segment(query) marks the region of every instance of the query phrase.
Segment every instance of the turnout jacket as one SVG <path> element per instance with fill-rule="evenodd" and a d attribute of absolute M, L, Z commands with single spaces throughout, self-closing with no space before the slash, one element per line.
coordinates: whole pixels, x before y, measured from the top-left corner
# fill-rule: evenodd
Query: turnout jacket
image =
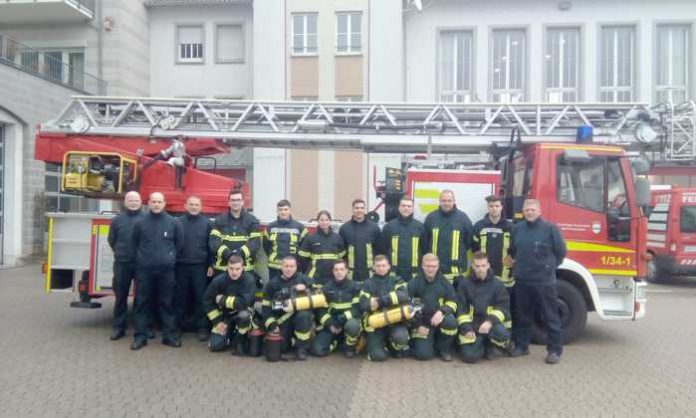
<path fill-rule="evenodd" d="M 534 222 L 522 221 L 517 223 L 512 230 L 510 254 L 515 260 L 513 269 L 516 280 L 520 283 L 531 284 L 554 284 L 556 279 L 555 270 L 564 260 L 566 253 L 566 244 L 557 227 L 553 224 L 539 218 Z"/>
<path fill-rule="evenodd" d="M 300 247 L 302 241 L 307 235 L 307 230 L 303 224 L 291 218 L 288 220 L 277 220 L 269 224 L 263 234 L 263 246 L 268 258 L 268 268 L 280 269 L 282 259 L 288 255 L 296 255 Z"/>
<path fill-rule="evenodd" d="M 219 322 L 226 319 L 235 312 L 253 307 L 254 301 L 254 295 L 256 288 L 255 280 L 251 273 L 245 272 L 236 280 L 232 280 L 229 276 L 228 272 L 223 272 L 215 277 L 207 287 L 203 297 L 203 309 L 214 327 Z M 218 295 L 224 295 L 219 304 L 215 300 Z"/>
<path fill-rule="evenodd" d="M 308 236 L 302 241 L 300 249 L 298 253 L 301 258 L 302 270 L 307 272 L 308 276 L 320 284 L 324 283 L 333 276 L 332 271 L 334 261 L 344 257 L 345 253 L 345 247 L 343 239 L 330 228 L 327 234 L 320 229 L 318 227 L 316 232 Z"/>
<path fill-rule="evenodd" d="M 304 284 L 306 289 L 302 294 L 309 294 L 312 288 L 313 283 L 311 279 L 302 273 L 297 272 L 292 277 L 285 279 L 281 276 L 271 279 L 266 285 L 263 292 L 262 309 L 262 314 L 264 321 L 264 325 L 268 331 L 274 326 L 281 324 L 291 317 L 293 313 L 285 313 L 284 311 L 274 312 L 273 307 L 273 302 L 277 300 L 286 300 L 298 295 L 294 287 L 299 284 Z"/>
<path fill-rule="evenodd" d="M 427 250 L 427 234 L 424 224 L 413 218 L 413 215 L 406 217 L 399 215 L 398 218 L 392 220 L 385 225 L 382 231 L 383 239 L 385 244 L 387 257 L 389 257 L 392 272 L 408 281 L 419 271 L 420 261 L 423 255 Z"/>
<path fill-rule="evenodd" d="M 407 287 L 408 293 L 414 304 L 420 303 L 422 307 L 423 321 L 430 327 L 430 319 L 436 311 L 440 311 L 445 315 L 451 314 L 455 315 L 457 311 L 457 297 L 453 286 L 442 274 L 438 273 L 433 281 L 429 282 L 421 272 L 408 283 Z"/>
<path fill-rule="evenodd" d="M 135 249 L 132 245 L 132 229 L 134 222 L 142 216 L 142 212 L 140 209 L 133 211 L 126 209 L 112 219 L 108 235 L 108 243 L 114 253 L 114 259 L 118 262 L 129 263 L 135 261 Z"/>
<path fill-rule="evenodd" d="M 428 251 L 438 255 L 440 262 L 440 269 L 444 276 L 451 282 L 458 276 L 466 272 L 468 264 L 467 259 L 473 227 L 471 222 L 467 215 L 455 207 L 449 212 L 444 212 L 439 208 L 427 215 L 424 223 L 428 234 Z"/>
<path fill-rule="evenodd" d="M 360 292 L 360 288 L 359 284 L 346 278 L 340 281 L 333 279 L 329 280 L 322 288 L 322 293 L 324 294 L 329 306 L 326 308 L 317 309 L 316 314 L 321 328 L 325 328 L 333 325 L 339 327 L 343 327 L 348 320 L 360 317 L 359 298 Z"/>
<path fill-rule="evenodd" d="M 366 315 L 372 312 L 370 304 L 370 299 L 374 297 L 378 298 L 378 310 L 385 309 L 394 306 L 398 306 L 409 301 L 408 293 L 406 283 L 398 277 L 390 275 L 384 276 L 374 274 L 362 284 L 359 301 L 361 312 Z"/>
<path fill-rule="evenodd" d="M 472 245 L 472 252 L 481 251 L 488 255 L 488 260 L 495 275 L 499 277 L 507 287 L 514 285 L 514 280 L 511 275 L 510 268 L 503 266 L 503 260 L 508 254 L 510 245 L 512 222 L 502 217 L 495 225 L 490 219 L 489 215 L 485 215 L 485 217 L 476 223 L 473 228 Z"/>
<path fill-rule="evenodd" d="M 177 255 L 183 245 L 183 231 L 181 225 L 170 215 L 163 211 L 157 214 L 149 212 L 144 215 L 134 223 L 132 231 L 132 246 L 136 252 L 136 266 L 140 269 L 175 269 Z"/>
<path fill-rule="evenodd" d="M 192 215 L 188 213 L 177 218 L 177 221 L 181 224 L 184 236 L 184 242 L 177 259 L 177 263 L 182 264 L 206 264 L 210 266 L 213 264 L 212 254 L 208 245 L 208 241 L 212 228 L 212 222 L 206 217 L 202 215 Z"/>
<path fill-rule="evenodd" d="M 378 254 L 384 254 L 384 247 L 379 226 L 374 222 L 366 218 L 361 223 L 353 219 L 344 223 L 339 229 L 339 234 L 343 240 L 346 246 L 348 267 L 350 272 L 349 277 L 358 281 L 364 281 L 369 277 L 373 262 L 373 257 Z"/>
<path fill-rule="evenodd" d="M 236 254 L 241 256 L 244 261 L 244 269 L 247 271 L 253 271 L 255 256 L 261 246 L 261 234 L 259 231 L 259 221 L 255 216 L 243 209 L 238 218 L 234 218 L 230 210 L 216 217 L 209 238 L 209 248 L 215 258 L 214 268 L 222 271 L 226 270 L 227 262 L 229 257 Z"/>
<path fill-rule="evenodd" d="M 470 331 L 477 332 L 479 325 L 489 319 L 493 325 L 501 323 L 509 329 L 510 323 L 510 297 L 502 281 L 494 275 L 490 268 L 485 280 L 478 280 L 473 272 L 467 277 L 460 278 L 456 284 L 456 289 L 459 307 L 457 321 L 461 333 L 464 334 Z"/>

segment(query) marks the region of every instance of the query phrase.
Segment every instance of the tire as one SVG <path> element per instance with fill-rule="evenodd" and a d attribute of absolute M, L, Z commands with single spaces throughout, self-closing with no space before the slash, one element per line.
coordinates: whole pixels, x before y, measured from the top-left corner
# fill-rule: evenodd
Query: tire
<path fill-rule="evenodd" d="M 650 261 L 648 261 L 647 268 L 647 280 L 651 283 L 660 283 L 660 275 L 662 274 L 659 267 L 659 264 L 654 254 Z"/>
<path fill-rule="evenodd" d="M 558 302 L 558 308 L 563 329 L 564 344 L 572 343 L 583 331 L 586 325 L 587 319 L 587 304 L 581 291 L 570 283 L 564 280 L 558 280 L 557 284 Z M 532 343 L 545 345 L 548 339 L 544 324 L 541 318 L 537 318 L 532 326 L 531 339 Z"/>

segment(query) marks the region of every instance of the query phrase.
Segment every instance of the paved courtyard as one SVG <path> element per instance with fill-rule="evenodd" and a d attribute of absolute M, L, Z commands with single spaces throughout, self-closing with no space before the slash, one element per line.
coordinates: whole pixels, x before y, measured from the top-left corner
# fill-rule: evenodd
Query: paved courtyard
<path fill-rule="evenodd" d="M 268 363 L 260 359 L 230 357 L 227 353 L 211 353 L 191 335 L 184 336 L 182 349 L 167 348 L 155 340 L 138 353 L 129 350 L 130 338 L 109 342 L 112 299 L 105 300 L 102 310 L 82 310 L 70 308 L 71 294 L 44 294 L 39 266 L 0 270 L 0 415 L 9 417 L 28 416 L 102 417 L 107 416 L 283 416 L 287 417 L 488 416 L 695 416 L 696 397 L 696 328 L 692 320 L 696 315 L 696 281 L 680 280 L 664 285 L 649 285 L 648 317 L 638 322 L 603 323 L 591 315 L 584 337 L 567 347 L 561 364 L 552 367 L 543 363 L 545 349 L 535 345 L 530 356 L 516 359 L 508 358 L 468 365 L 458 362 L 395 360 L 376 365 L 359 358 L 348 360 L 339 355 L 324 359 L 311 358 L 303 363 Z"/>

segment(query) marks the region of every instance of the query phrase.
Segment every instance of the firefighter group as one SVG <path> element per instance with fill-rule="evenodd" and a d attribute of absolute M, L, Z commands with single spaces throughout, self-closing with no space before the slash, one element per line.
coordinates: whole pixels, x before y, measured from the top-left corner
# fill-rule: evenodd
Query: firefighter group
<path fill-rule="evenodd" d="M 404 196 L 398 205 L 399 216 L 381 227 L 366 217 L 366 203 L 359 198 L 352 202 L 352 218 L 335 231 L 328 210 L 318 212 L 316 230 L 310 233 L 303 223 L 293 219 L 289 200 L 277 202 L 277 220 L 262 228 L 257 218 L 243 207 L 243 193 L 234 189 L 229 195 L 229 210 L 212 220 L 201 214 L 203 202 L 193 195 L 186 200 L 185 214 L 177 218 L 166 213 L 164 195 L 152 192 L 144 212 L 139 193 L 129 191 L 124 198 L 124 211 L 112 220 L 108 241 L 114 252 L 114 284 L 115 301 L 111 340 L 118 340 L 126 336 L 128 299 L 132 281 L 136 281 L 132 351 L 144 348 L 159 326 L 162 344 L 180 348 L 182 331 L 191 331 L 214 352 L 230 350 L 234 356 L 264 356 L 269 360 L 304 360 L 310 355 L 321 357 L 340 350 L 347 359 L 364 353 L 371 362 L 406 357 L 426 360 L 436 357 L 449 362 L 456 356 L 466 363 L 503 356 L 528 356 L 532 323 L 542 320 L 548 337 L 546 364 L 558 364 L 563 350 L 561 321 L 558 314 L 555 271 L 565 257 L 566 245 L 556 226 L 542 218 L 538 200 L 528 199 L 523 202 L 523 219 L 515 224 L 505 218 L 500 196 L 486 197 L 487 215 L 474 224 L 457 206 L 452 190 L 441 191 L 438 207 L 421 222 L 413 217 L 414 201 Z M 257 256 L 263 247 L 267 260 L 268 280 L 262 285 Z"/>

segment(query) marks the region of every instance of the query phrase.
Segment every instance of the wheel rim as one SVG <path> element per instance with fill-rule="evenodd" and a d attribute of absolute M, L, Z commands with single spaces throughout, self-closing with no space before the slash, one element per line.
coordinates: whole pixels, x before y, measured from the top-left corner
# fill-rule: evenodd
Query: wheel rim
<path fill-rule="evenodd" d="M 657 272 L 657 266 L 654 259 L 648 262 L 647 267 L 647 274 L 649 279 L 653 280 L 656 278 Z"/>

